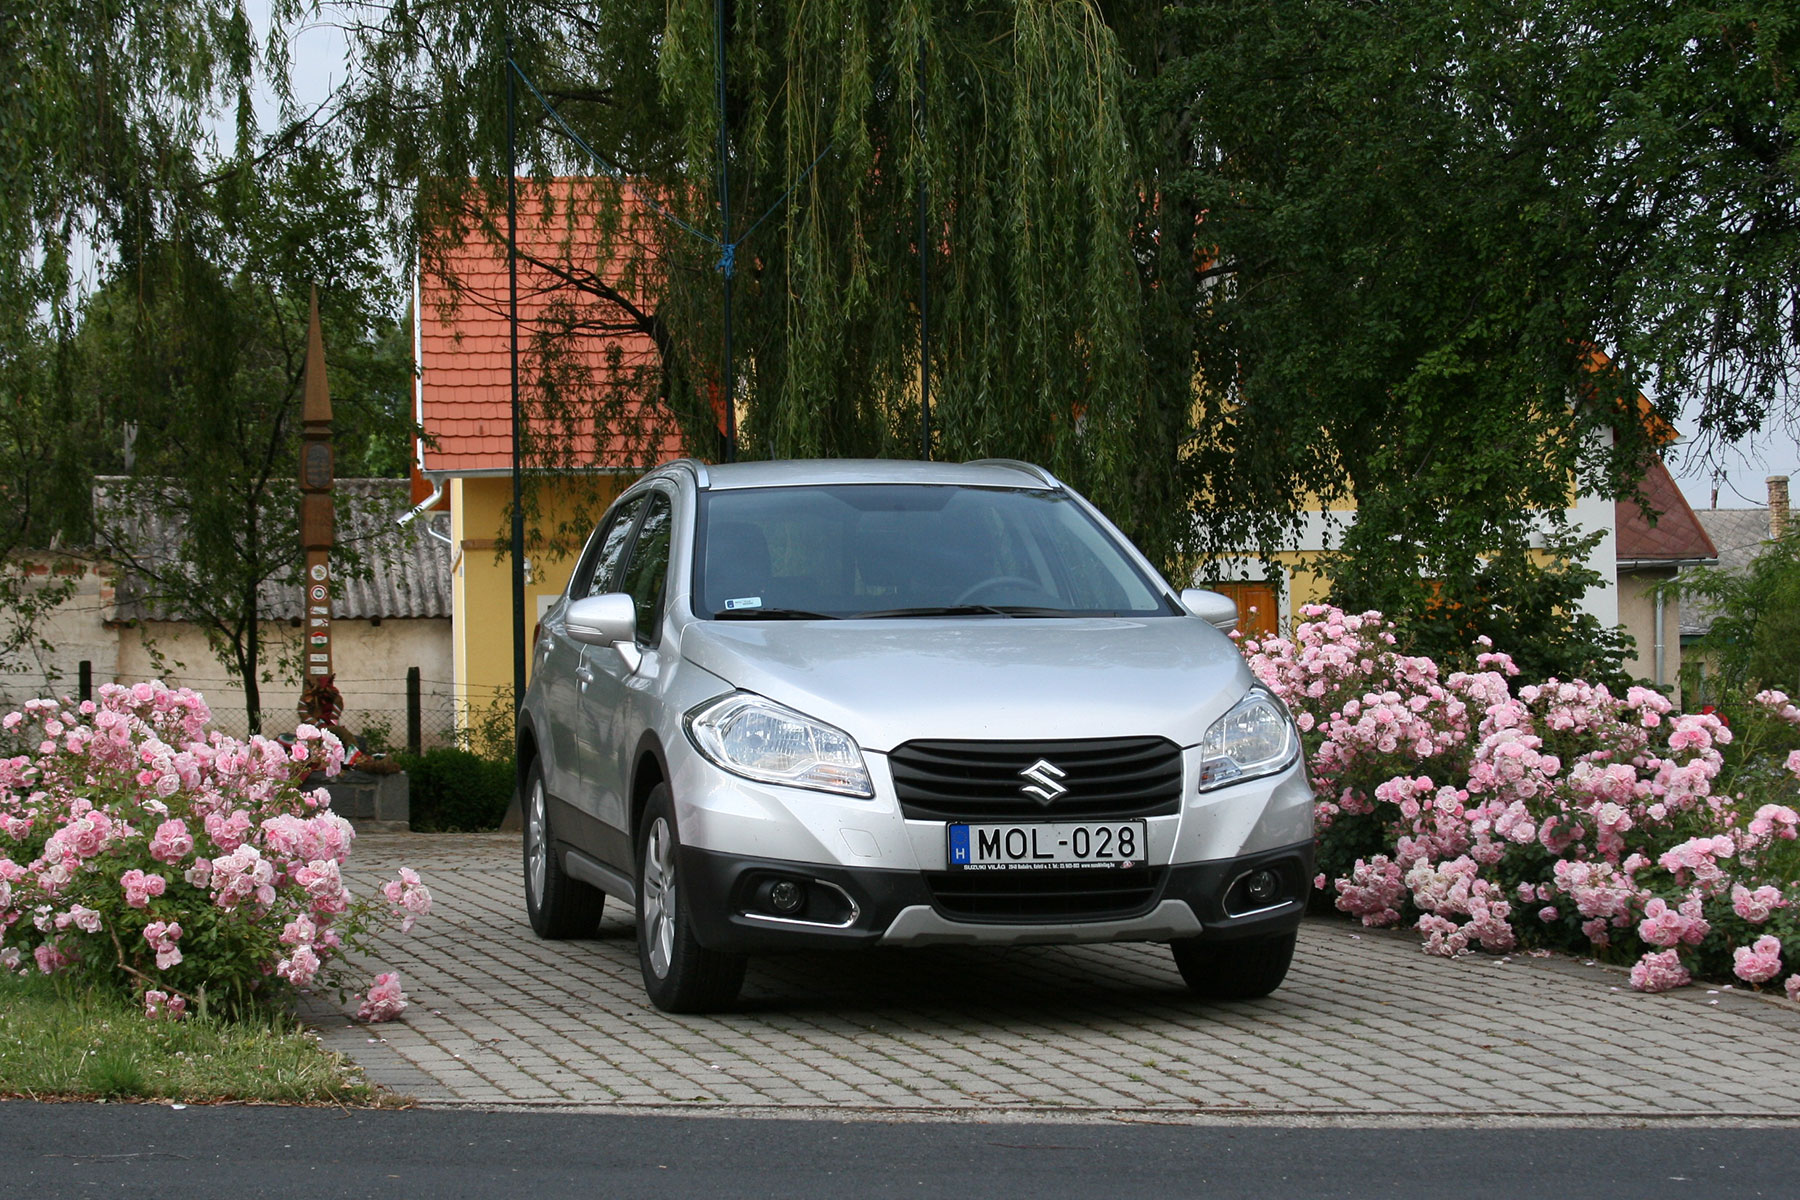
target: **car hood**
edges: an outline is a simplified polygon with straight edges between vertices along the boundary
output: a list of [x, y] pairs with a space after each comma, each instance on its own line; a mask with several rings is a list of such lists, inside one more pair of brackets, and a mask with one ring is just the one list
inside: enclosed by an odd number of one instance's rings
[[773, 699], [845, 730], [866, 749], [883, 752], [912, 739], [1005, 740], [1162, 736], [1184, 747], [1198, 744], [1208, 726], [1244, 693], [1254, 679], [1231, 641], [1195, 617], [1046, 619], [1016, 618], [901, 619], [750, 623], [693, 621], [682, 632], [681, 655], [735, 687]]

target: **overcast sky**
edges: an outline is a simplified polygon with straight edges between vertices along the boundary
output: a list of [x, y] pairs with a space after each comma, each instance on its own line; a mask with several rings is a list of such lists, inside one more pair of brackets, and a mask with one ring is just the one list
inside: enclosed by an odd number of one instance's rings
[[[302, 111], [309, 111], [330, 96], [348, 75], [346, 39], [336, 22], [340, 6], [327, 4], [316, 17], [304, 23], [290, 35], [289, 46], [293, 59], [292, 83], [296, 102]], [[249, 0], [247, 10], [260, 37], [266, 35], [269, 22], [269, 0]], [[257, 107], [262, 126], [265, 130], [273, 128], [278, 116], [272, 99], [265, 92], [257, 95]]]
[[[1766, 433], [1724, 455], [1726, 462], [1721, 477], [1717, 479], [1718, 508], [1758, 507], [1767, 503], [1766, 478], [1771, 475], [1800, 475], [1800, 452], [1792, 435], [1785, 432]], [[1715, 481], [1712, 469], [1702, 462], [1685, 462], [1684, 445], [1671, 450], [1672, 469], [1690, 505], [1698, 509], [1710, 506]], [[1691, 420], [1683, 431], [1692, 430]]]

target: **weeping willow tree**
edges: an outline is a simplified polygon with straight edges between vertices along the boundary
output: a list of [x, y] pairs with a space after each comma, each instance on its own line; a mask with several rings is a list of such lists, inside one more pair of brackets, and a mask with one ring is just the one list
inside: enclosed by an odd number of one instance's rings
[[[1126, 58], [1098, 5], [1082, 0], [806, 0], [674, 0], [664, 9], [606, 3], [496, 5], [398, 5], [358, 35], [367, 72], [350, 112], [368, 175], [390, 182], [384, 197], [399, 236], [416, 240], [424, 266], [448, 282], [447, 316], [472, 293], [454, 274], [468, 238], [505, 244], [505, 47], [518, 67], [518, 161], [533, 174], [522, 204], [561, 222], [554, 249], [532, 262], [562, 289], [524, 331], [536, 466], [567, 470], [616, 453], [620, 423], [678, 422], [692, 452], [721, 456], [726, 271], [731, 272], [732, 377], [739, 457], [918, 456], [922, 448], [921, 376], [928, 376], [935, 458], [1017, 457], [1041, 463], [1092, 496], [1155, 556], [1174, 556], [1189, 520], [1174, 477], [1191, 410], [1191, 374], [1152, 380], [1139, 326], [1143, 285], [1133, 243], [1143, 241], [1146, 204], [1125, 113]], [[604, 370], [569, 369], [584, 333], [643, 338], [655, 356]], [[921, 296], [929, 309], [929, 339], [921, 339]]]
[[95, 438], [94, 417], [72, 394], [60, 346], [71, 334], [88, 264], [129, 259], [179, 216], [179, 185], [194, 173], [204, 118], [254, 74], [256, 54], [240, 12], [224, 0], [50, 0], [46, 4], [0, 4], [0, 60], [7, 68], [0, 92], [0, 295], [0, 510], [0, 607], [14, 615], [27, 609], [36, 590], [14, 572], [8, 557], [17, 549], [85, 541], [89, 506], [80, 445]]

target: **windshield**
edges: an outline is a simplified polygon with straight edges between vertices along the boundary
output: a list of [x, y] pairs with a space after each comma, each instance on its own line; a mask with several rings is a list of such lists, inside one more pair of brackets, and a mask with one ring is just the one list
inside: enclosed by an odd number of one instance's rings
[[1066, 495], [1037, 491], [931, 485], [838, 485], [729, 490], [705, 494], [696, 559], [695, 612], [705, 619], [888, 617], [977, 614], [1020, 616], [1167, 615], [1174, 611], [1110, 536]]

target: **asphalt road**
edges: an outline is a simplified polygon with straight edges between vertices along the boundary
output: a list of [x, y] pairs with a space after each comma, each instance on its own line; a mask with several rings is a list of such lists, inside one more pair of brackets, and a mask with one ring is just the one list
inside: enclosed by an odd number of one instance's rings
[[1673, 1124], [1646, 1128], [1279, 1127], [1119, 1123], [885, 1122], [465, 1110], [383, 1111], [143, 1105], [49, 1105], [0, 1103], [0, 1196], [45, 1199], [99, 1196], [210, 1198], [290, 1197], [584, 1197], [890, 1197], [1204, 1197], [1208, 1200], [1328, 1200], [1360, 1197], [1583, 1200], [1800, 1196], [1800, 1140], [1792, 1123], [1714, 1129]]

